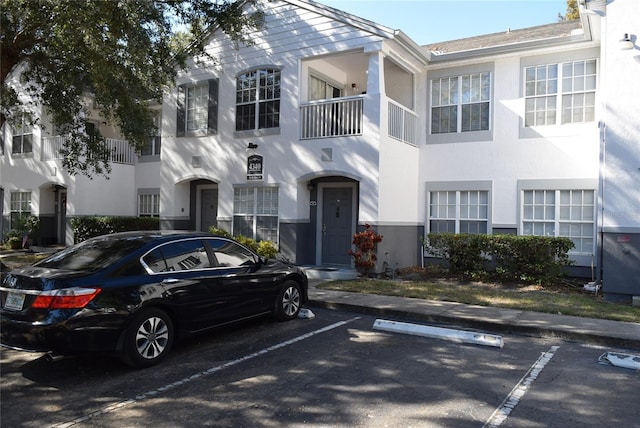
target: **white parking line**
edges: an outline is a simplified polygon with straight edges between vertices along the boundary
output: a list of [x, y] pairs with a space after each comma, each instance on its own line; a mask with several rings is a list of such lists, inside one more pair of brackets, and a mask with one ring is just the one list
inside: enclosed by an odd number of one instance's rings
[[552, 346], [547, 352], [543, 353], [511, 391], [509, 395], [505, 398], [501, 404], [493, 413], [482, 428], [489, 428], [498, 427], [504, 422], [515, 407], [541, 372], [542, 370], [551, 359], [560, 346]]
[[86, 421], [97, 416], [115, 411], [129, 405], [160, 394], [192, 381], [218, 372], [222, 370], [263, 355], [273, 351], [293, 344], [309, 338], [316, 335], [332, 330], [359, 319], [361, 317], [355, 317], [348, 320], [335, 323], [325, 327], [272, 346], [221, 365], [204, 370], [177, 381], [160, 387], [154, 390], [148, 391], [132, 398], [115, 403], [72, 420], [56, 424], [51, 426], [53, 428], [67, 428]]

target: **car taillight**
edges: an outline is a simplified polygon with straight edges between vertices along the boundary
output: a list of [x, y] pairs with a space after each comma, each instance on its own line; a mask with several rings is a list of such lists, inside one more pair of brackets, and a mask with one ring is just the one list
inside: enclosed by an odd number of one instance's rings
[[45, 291], [38, 295], [31, 306], [32, 308], [45, 309], [80, 309], [86, 306], [101, 290], [98, 288], [82, 288], [75, 287], [63, 289]]

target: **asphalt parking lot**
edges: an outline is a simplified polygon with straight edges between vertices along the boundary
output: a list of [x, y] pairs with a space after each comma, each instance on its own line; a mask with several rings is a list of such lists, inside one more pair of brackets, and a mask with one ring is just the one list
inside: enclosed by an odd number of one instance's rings
[[280, 323], [267, 319], [254, 321], [185, 341], [160, 366], [135, 371], [106, 356], [83, 356], [48, 362], [40, 355], [2, 349], [1, 423], [2, 427], [114, 427], [185, 427], [208, 426], [260, 427], [337, 426], [381, 427], [496, 426], [528, 427], [551, 426], [638, 426], [637, 390], [640, 385], [640, 371], [598, 364], [598, 357], [609, 348], [566, 341], [505, 335], [502, 348], [374, 330], [375, 317], [341, 311], [313, 309], [316, 318]]

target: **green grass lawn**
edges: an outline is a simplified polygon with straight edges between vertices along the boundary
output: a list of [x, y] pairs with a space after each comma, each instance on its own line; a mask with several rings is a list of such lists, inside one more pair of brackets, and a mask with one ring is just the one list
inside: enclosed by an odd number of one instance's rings
[[457, 302], [461, 303], [567, 315], [640, 323], [640, 307], [611, 303], [603, 300], [601, 294], [588, 293], [577, 287], [577, 282], [560, 281], [552, 286], [522, 285], [517, 286], [492, 283], [469, 282], [446, 278], [440, 279], [416, 280], [368, 280], [336, 281], [319, 284], [318, 288], [361, 293], [387, 295], [441, 301]]

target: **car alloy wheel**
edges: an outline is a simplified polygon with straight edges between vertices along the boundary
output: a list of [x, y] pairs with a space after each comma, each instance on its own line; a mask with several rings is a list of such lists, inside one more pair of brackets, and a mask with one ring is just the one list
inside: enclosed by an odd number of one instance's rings
[[280, 320], [286, 321], [295, 318], [299, 313], [301, 306], [301, 292], [300, 285], [294, 281], [286, 281], [278, 297], [276, 304], [276, 317]]
[[129, 327], [125, 336], [124, 353], [124, 358], [125, 362], [135, 367], [149, 367], [159, 362], [169, 351], [172, 345], [174, 336], [173, 327], [170, 317], [163, 311], [159, 309], [150, 309], [142, 312]]

